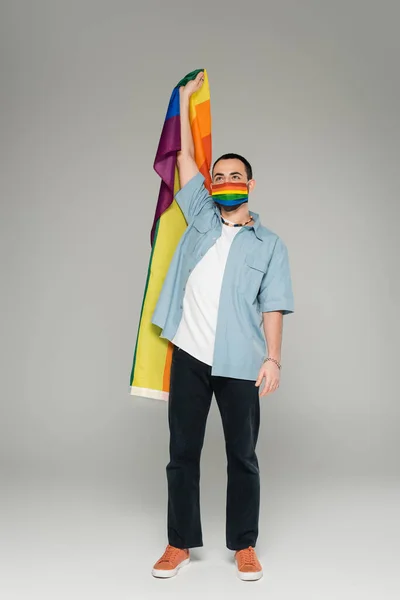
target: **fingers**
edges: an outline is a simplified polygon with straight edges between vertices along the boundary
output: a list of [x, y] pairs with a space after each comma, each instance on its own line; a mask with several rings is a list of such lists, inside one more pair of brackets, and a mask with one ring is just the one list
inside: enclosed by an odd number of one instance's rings
[[197, 76], [196, 75], [196, 80], [197, 88], [200, 89], [204, 82], [204, 72], [199, 72]]
[[259, 372], [258, 378], [257, 379], [255, 383], [255, 386], [258, 387], [261, 385], [262, 381], [265, 376], [265, 374], [263, 370], [261, 369]]
[[260, 396], [264, 396], [275, 391], [279, 387], [280, 377], [279, 373], [278, 368], [274, 363], [270, 363], [268, 364], [263, 364], [259, 372], [259, 375], [255, 385], [259, 386], [264, 378], [265, 376], [265, 383]]
[[187, 82], [185, 86], [181, 86], [179, 89], [180, 95], [183, 94], [187, 95], [190, 97], [193, 93], [198, 92], [201, 88], [203, 84], [205, 79], [204, 72], [199, 72], [194, 79]]
[[270, 385], [269, 380], [266, 378], [265, 377], [264, 386], [260, 394], [260, 397], [267, 395], [268, 392], [269, 394]]
[[274, 380], [272, 379], [268, 380], [266, 379], [264, 387], [260, 395], [260, 397], [264, 396], [275, 391], [279, 386], [279, 380]]

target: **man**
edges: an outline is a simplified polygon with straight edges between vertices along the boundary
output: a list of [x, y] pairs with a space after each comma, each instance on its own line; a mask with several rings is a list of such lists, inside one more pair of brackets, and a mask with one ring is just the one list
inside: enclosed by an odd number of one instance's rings
[[[194, 149], [189, 120], [189, 97], [203, 84], [203, 72], [180, 89], [181, 127], [181, 149], [177, 157], [181, 189], [175, 196], [188, 224], [175, 252], [151, 321], [162, 329], [161, 336], [173, 342], [168, 417], [170, 436], [170, 460], [166, 468], [168, 487], [168, 544], [164, 553], [153, 566], [152, 574], [157, 577], [171, 577], [190, 561], [190, 548], [203, 546], [199, 500], [200, 457], [204, 439], [207, 417], [214, 392], [222, 420], [226, 447], [228, 471], [226, 513], [226, 546], [234, 552], [238, 577], [244, 580], [260, 579], [262, 568], [255, 551], [258, 529], [260, 494], [259, 468], [255, 450], [259, 431], [260, 415], [259, 397], [272, 393], [279, 387], [283, 315], [294, 311], [288, 256], [285, 244], [275, 233], [261, 225], [258, 214], [248, 210], [248, 196], [255, 188], [251, 165], [243, 157], [233, 154], [224, 155], [214, 163], [212, 174], [212, 196], [208, 192], [194, 159]], [[263, 391], [259, 394], [259, 386], [264, 381]]]

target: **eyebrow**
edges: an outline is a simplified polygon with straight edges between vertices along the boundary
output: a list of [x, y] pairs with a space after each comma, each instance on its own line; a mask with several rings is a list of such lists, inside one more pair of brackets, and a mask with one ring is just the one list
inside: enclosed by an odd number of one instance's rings
[[[238, 172], [232, 172], [228, 175], [236, 175], [245, 176], [242, 173]], [[224, 176], [224, 174], [222, 173], [216, 173], [215, 172], [214, 177], [217, 176]]]

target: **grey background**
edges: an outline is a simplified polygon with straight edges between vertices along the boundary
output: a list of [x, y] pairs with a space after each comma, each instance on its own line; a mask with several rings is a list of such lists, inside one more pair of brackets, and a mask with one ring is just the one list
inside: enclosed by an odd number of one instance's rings
[[[0, 15], [1, 107], [1, 349], [2, 383], [0, 424], [2, 597], [9, 599], [30, 597], [166, 598], [222, 593], [285, 598], [398, 598], [400, 587], [395, 570], [400, 555], [399, 487], [398, 297], [399, 142], [400, 138], [399, 7], [396, 2], [327, 1], [169, 2], [3, 0]], [[224, 536], [226, 470], [221, 422], [214, 402], [210, 414], [202, 460], [202, 511], [205, 547], [193, 551], [193, 564], [171, 581], [154, 580], [149, 570], [166, 545], [166, 465], [168, 454], [167, 403], [129, 396], [129, 377], [150, 250], [149, 238], [159, 183], [152, 166], [170, 92], [184, 73], [207, 67], [211, 85], [214, 158], [226, 151], [242, 152], [253, 165], [257, 186], [249, 202], [265, 224], [281, 236], [289, 248], [296, 312], [284, 318], [281, 386], [277, 392], [262, 399], [262, 421], [258, 451], [263, 485], [258, 550], [266, 575], [247, 590], [237, 578]]]

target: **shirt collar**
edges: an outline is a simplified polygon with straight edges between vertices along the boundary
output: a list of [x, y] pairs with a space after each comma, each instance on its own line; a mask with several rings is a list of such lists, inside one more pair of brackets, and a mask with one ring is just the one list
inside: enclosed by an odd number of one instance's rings
[[259, 214], [251, 211], [249, 211], [249, 214], [253, 217], [254, 223], [254, 224], [249, 226], [248, 225], [249, 229], [253, 229], [256, 236], [256, 237], [262, 241], [263, 239], [261, 231], [261, 224], [259, 216]]

